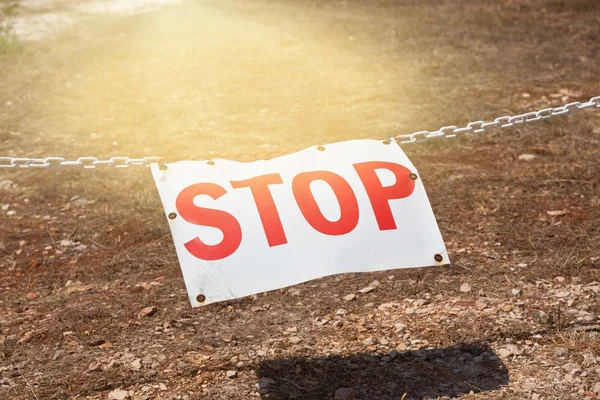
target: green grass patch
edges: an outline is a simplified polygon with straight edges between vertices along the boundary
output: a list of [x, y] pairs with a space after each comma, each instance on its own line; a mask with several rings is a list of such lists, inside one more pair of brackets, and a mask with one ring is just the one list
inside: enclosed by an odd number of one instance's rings
[[22, 45], [18, 38], [12, 33], [12, 29], [10, 24], [8, 21], [8, 17], [14, 14], [18, 6], [18, 3], [8, 0], [0, 0], [0, 57], [10, 54], [20, 52], [22, 48]]

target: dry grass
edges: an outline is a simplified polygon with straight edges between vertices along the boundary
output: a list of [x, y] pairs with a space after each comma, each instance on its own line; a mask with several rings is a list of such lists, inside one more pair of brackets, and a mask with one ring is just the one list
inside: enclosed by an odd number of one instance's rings
[[[584, 364], [591, 354], [598, 356], [598, 335], [572, 329], [593, 324], [600, 311], [595, 285], [600, 281], [598, 245], [600, 241], [598, 112], [591, 112], [475, 137], [404, 146], [422, 176], [453, 262], [452, 267], [330, 277], [298, 286], [300, 296], [287, 289], [198, 309], [190, 309], [168, 229], [151, 176], [146, 170], [60, 171], [0, 171], [0, 180], [10, 179], [18, 186], [0, 194], [0, 205], [9, 204], [16, 217], [0, 216], [0, 336], [5, 346], [1, 374], [15, 384], [0, 388], [0, 397], [45, 399], [75, 398], [106, 399], [108, 391], [120, 387], [151, 394], [151, 398], [246, 399], [256, 395], [255, 384], [259, 378], [273, 378], [278, 384], [265, 398], [328, 399], [343, 385], [359, 388], [363, 400], [461, 397], [493, 399], [580, 397], [600, 379], [595, 364]], [[344, 139], [398, 134], [547, 107], [599, 95], [600, 31], [598, 1], [517, 0], [494, 2], [473, 0], [385, 1], [219, 1], [178, 5], [142, 15], [96, 17], [0, 61], [0, 153], [29, 156], [131, 155], [205, 156], [213, 151], [225, 157], [245, 160]], [[382, 288], [348, 303], [340, 299], [377, 278]], [[588, 375], [573, 377], [581, 382], [564, 382], [562, 367], [567, 362], [580, 364]], [[88, 245], [82, 253], [55, 248], [63, 238]], [[431, 312], [407, 315], [406, 309], [419, 298]], [[157, 306], [153, 318], [137, 318], [140, 308]], [[287, 329], [295, 327], [303, 341], [294, 344]], [[496, 356], [512, 344], [521, 354]], [[522, 152], [537, 155], [531, 163], [517, 160]], [[381, 361], [393, 347], [400, 353], [394, 360]], [[83, 206], [74, 205], [75, 196], [95, 201]], [[569, 348], [567, 356], [556, 358], [556, 347]], [[457, 291], [463, 282], [471, 283], [471, 293]], [[238, 378], [227, 379], [226, 370], [238, 369]], [[567, 209], [561, 217], [547, 215], [547, 211]], [[135, 357], [142, 359], [140, 370], [130, 367]], [[379, 311], [379, 304], [400, 303]], [[521, 298], [512, 294], [512, 289], [523, 289]]]

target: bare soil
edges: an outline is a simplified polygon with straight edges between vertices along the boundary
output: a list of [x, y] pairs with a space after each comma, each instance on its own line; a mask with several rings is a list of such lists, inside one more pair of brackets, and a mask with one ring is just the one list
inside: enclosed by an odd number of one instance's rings
[[[333, 399], [339, 388], [355, 389], [355, 399], [469, 398], [474, 399], [595, 399], [600, 397], [600, 169], [600, 111], [587, 112], [484, 135], [403, 146], [422, 177], [453, 262], [451, 266], [335, 276], [248, 298], [191, 309], [165, 218], [149, 169], [115, 170], [0, 170], [0, 399]], [[201, 158], [216, 154], [241, 160], [347, 139], [386, 136], [523, 112], [600, 95], [600, 3], [596, 0], [473, 0], [275, 1], [210, 0], [172, 4], [142, 12], [84, 15], [67, 27], [0, 58], [0, 156], [160, 156]], [[367, 295], [357, 292], [375, 279], [381, 284]], [[536, 156], [528, 162], [518, 157], [524, 153]], [[16, 15], [30, 15], [23, 5]]]

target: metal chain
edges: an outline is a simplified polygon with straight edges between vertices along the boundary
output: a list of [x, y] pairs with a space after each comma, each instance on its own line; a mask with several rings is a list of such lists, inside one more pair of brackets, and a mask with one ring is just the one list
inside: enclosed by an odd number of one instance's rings
[[535, 111], [513, 116], [505, 116], [496, 118], [493, 122], [476, 121], [468, 123], [465, 127], [449, 126], [443, 127], [436, 131], [421, 131], [410, 134], [397, 135], [393, 139], [400, 144], [420, 143], [435, 138], [453, 138], [461, 134], [477, 134], [494, 129], [507, 128], [526, 123], [543, 120], [557, 116], [573, 114], [588, 108], [595, 109], [600, 109], [600, 96], [597, 96], [584, 103], [578, 102], [573, 102], [562, 106]]
[[[443, 127], [436, 131], [422, 131], [398, 135], [392, 138], [399, 144], [407, 144], [424, 142], [431, 139], [444, 138], [453, 138], [463, 134], [479, 134], [494, 129], [509, 128], [518, 125], [564, 115], [573, 114], [585, 109], [600, 109], [600, 96], [596, 96], [585, 102], [573, 102], [562, 106], [535, 111], [513, 116], [507, 116], [499, 117], [490, 122], [478, 121], [468, 123], [465, 127], [449, 126]], [[0, 157], [0, 168], [45, 168], [68, 167], [78, 167], [86, 169], [101, 167], [128, 168], [134, 166], [147, 166], [165, 159], [164, 157], [145, 157], [141, 158], [113, 157], [107, 160], [100, 160], [94, 157], [81, 157], [73, 161], [68, 161], [61, 157], [30, 158]]]
[[157, 163], [162, 158], [158, 157], [128, 158], [130, 157], [113, 157], [107, 160], [99, 160], [94, 157], [81, 157], [73, 161], [68, 161], [61, 157], [49, 157], [40, 159], [32, 158], [24, 158], [0, 157], [0, 168], [13, 168], [17, 167], [26, 168], [47, 168], [66, 167], [70, 166], [79, 167], [87, 169], [101, 167], [127, 168], [133, 166], [147, 166], [153, 163]]

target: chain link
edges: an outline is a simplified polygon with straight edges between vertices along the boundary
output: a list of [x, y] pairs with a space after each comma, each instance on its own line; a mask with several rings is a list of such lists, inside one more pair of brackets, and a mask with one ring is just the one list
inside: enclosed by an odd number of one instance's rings
[[161, 157], [145, 157], [141, 158], [117, 157], [113, 157], [107, 160], [99, 160], [94, 157], [81, 157], [73, 161], [69, 161], [61, 157], [49, 157], [41, 159], [26, 158], [0, 157], [0, 168], [14, 168], [18, 167], [25, 168], [51, 168], [72, 166], [87, 169], [92, 169], [102, 167], [125, 168], [133, 166], [146, 166], [160, 161]]
[[499, 117], [490, 122], [478, 121], [468, 123], [465, 127], [459, 128], [455, 126], [449, 126], [443, 127], [436, 131], [421, 131], [408, 134], [395, 135], [394, 139], [400, 144], [420, 143], [435, 138], [452, 138], [464, 134], [477, 134], [494, 129], [510, 128], [521, 124], [543, 120], [557, 116], [573, 114], [588, 108], [595, 109], [600, 109], [600, 96], [596, 96], [585, 102], [573, 102], [562, 106], [535, 111], [513, 116], [505, 116]]
[[[510, 128], [521, 124], [543, 120], [557, 116], [573, 114], [588, 108], [595, 109], [600, 109], [600, 96], [596, 96], [584, 103], [574, 102], [558, 107], [544, 109], [513, 116], [501, 116], [490, 122], [478, 121], [470, 122], [464, 127], [460, 128], [456, 126], [445, 126], [436, 131], [420, 131], [409, 134], [403, 134], [392, 137], [397, 143], [402, 144], [418, 143], [437, 138], [452, 138], [465, 134], [479, 134], [494, 129]], [[102, 167], [123, 168], [138, 166], [147, 166], [165, 159], [164, 157], [145, 157], [141, 158], [113, 157], [107, 160], [100, 160], [94, 157], [80, 157], [76, 160], [70, 161], [60, 157], [34, 158], [0, 157], [0, 168], [42, 168], [75, 167], [90, 169]]]

